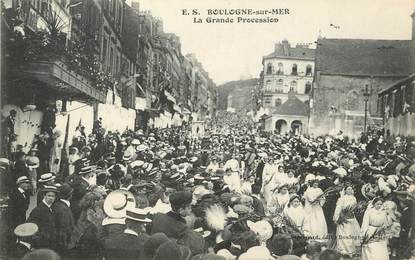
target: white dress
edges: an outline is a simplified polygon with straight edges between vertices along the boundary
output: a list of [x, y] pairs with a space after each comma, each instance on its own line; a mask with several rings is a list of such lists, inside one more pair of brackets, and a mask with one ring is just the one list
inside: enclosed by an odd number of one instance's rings
[[[384, 227], [388, 225], [388, 220], [385, 211], [381, 209], [377, 210], [374, 208], [368, 208], [366, 211], [363, 219], [361, 231], [361, 235], [367, 242], [362, 245], [362, 260], [389, 260], [389, 255], [388, 251], [387, 246], [388, 241], [386, 236], [381, 234], [375, 235], [379, 228]], [[368, 240], [367, 238], [373, 238]]]
[[306, 218], [304, 227], [309, 233], [313, 240], [323, 241], [327, 240], [327, 234], [328, 234], [326, 221], [324, 215], [323, 210], [320, 204], [320, 200], [315, 201], [317, 197], [324, 193], [320, 188], [309, 187], [304, 193], [305, 201], [305, 206], [304, 208], [307, 218]]
[[295, 208], [293, 207], [285, 207], [284, 211], [285, 215], [289, 217], [296, 225], [297, 228], [304, 234], [308, 235], [306, 230], [304, 229], [304, 225], [306, 217], [304, 209], [302, 206], [299, 206]]
[[341, 224], [337, 224], [336, 235], [336, 248], [340, 253], [349, 255], [353, 255], [360, 244], [359, 233], [360, 235], [360, 227], [352, 211], [355, 207], [357, 203], [356, 198], [352, 195], [344, 195], [338, 199], [335, 210], [333, 218], [334, 222], [338, 221], [340, 217], [342, 218], [346, 218], [347, 220]]
[[275, 176], [277, 174], [278, 170], [278, 166], [275, 164], [269, 164], [267, 163], [264, 167], [262, 175], [262, 190], [264, 199], [267, 204], [271, 201], [273, 193], [273, 191], [278, 184], [276, 179]]

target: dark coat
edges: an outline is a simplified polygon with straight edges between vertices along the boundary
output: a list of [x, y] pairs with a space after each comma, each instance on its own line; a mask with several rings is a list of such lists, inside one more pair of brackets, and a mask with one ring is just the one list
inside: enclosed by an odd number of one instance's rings
[[27, 168], [26, 163], [21, 161], [17, 161], [14, 166], [14, 175], [13, 175], [15, 178], [14, 183], [20, 177], [25, 176], [29, 179], [31, 179], [31, 178], [28, 167]]
[[144, 243], [148, 240], [149, 236], [146, 234], [138, 234], [138, 236], [131, 234], [126, 233], [122, 233], [117, 236], [107, 239], [104, 245], [105, 259], [111, 260], [112, 259], [116, 260], [121, 259], [137, 259], [143, 249]]
[[171, 211], [166, 214], [162, 214], [160, 213], [156, 214], [152, 222], [151, 234], [157, 233], [160, 232], [165, 233], [167, 237], [171, 238], [175, 238], [177, 239], [181, 237], [185, 232], [188, 228], [186, 225], [186, 221], [181, 216], [174, 212]]
[[69, 242], [70, 244], [71, 235], [75, 227], [75, 222], [70, 207], [62, 201], [58, 200], [52, 206], [55, 218], [56, 231], [57, 237], [56, 243], [58, 252], [65, 252], [68, 248]]
[[106, 240], [117, 236], [122, 233], [125, 229], [125, 224], [113, 223], [111, 224], [103, 225], [100, 230], [99, 238], [102, 243], [104, 244]]
[[258, 198], [254, 196], [252, 196], [253, 200], [253, 205], [254, 213], [260, 216], [264, 216], [265, 214], [263, 202]]
[[10, 256], [15, 259], [20, 259], [25, 255], [31, 251], [28, 247], [18, 242], [13, 246], [13, 251], [10, 252]]
[[9, 197], [8, 210], [9, 224], [12, 230], [17, 226], [26, 222], [26, 211], [28, 210], [30, 198], [29, 196], [25, 191], [23, 195], [17, 188], [14, 189], [10, 191]]
[[73, 215], [75, 221], [77, 221], [79, 217], [81, 212], [81, 207], [80, 209], [79, 203], [88, 190], [89, 184], [88, 182], [79, 176], [80, 177], [75, 178], [73, 184], [72, 182], [73, 193], [72, 198], [70, 202], [71, 204], [71, 208]]
[[33, 244], [35, 248], [44, 248], [55, 249], [56, 245], [56, 229], [55, 220], [54, 216], [53, 209], [46, 206], [43, 201], [39, 202], [37, 207], [33, 209], [27, 221], [27, 222], [31, 222], [37, 224], [39, 230], [37, 234], [35, 235]]

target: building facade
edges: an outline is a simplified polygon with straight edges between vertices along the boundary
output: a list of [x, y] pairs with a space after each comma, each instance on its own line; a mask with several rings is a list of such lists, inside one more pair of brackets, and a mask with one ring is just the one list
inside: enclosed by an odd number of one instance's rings
[[[279, 107], [289, 101], [289, 96], [291, 96], [289, 105], [299, 105], [298, 111], [303, 111], [303, 105], [308, 109], [311, 95], [314, 70], [314, 60], [315, 50], [309, 48], [305, 45], [299, 45], [292, 47], [286, 39], [280, 43], [275, 44], [275, 49], [271, 54], [264, 56], [262, 60], [263, 68], [261, 75], [260, 83], [262, 103], [262, 110], [267, 115], [268, 121], [276, 123], [274, 126], [265, 128], [269, 131], [285, 132], [293, 130], [294, 132], [299, 133], [297, 129], [301, 129], [301, 134], [307, 130], [307, 120], [292, 120], [298, 116], [302, 119], [304, 116], [308, 118], [308, 111], [306, 115], [302, 113], [290, 115], [286, 114], [281, 114]], [[289, 125], [286, 120], [283, 124], [277, 123], [277, 118], [287, 118], [287, 120], [294, 123]], [[292, 100], [300, 100], [303, 104], [296, 102], [292, 102]], [[284, 124], [288, 124], [287, 128]]]
[[26, 1], [13, 0], [6, 1], [2, 15], [2, 38], [4, 62], [2, 68], [2, 80], [5, 84], [1, 94], [3, 120], [13, 108], [17, 113], [16, 131], [19, 144], [31, 144], [34, 136], [46, 131], [60, 131], [64, 140], [71, 140], [76, 128], [83, 125], [90, 134], [94, 121], [101, 117], [103, 126], [108, 131], [118, 131], [144, 129], [154, 127], [164, 127], [179, 126], [190, 121], [192, 112], [200, 113], [200, 118], [214, 115], [217, 107], [217, 95], [216, 86], [202, 66], [196, 59], [190, 60], [182, 54], [180, 38], [173, 33], [164, 32], [162, 19], [152, 16], [149, 11], [141, 11], [138, 3], [134, 2], [128, 5], [125, 0], [80, 0], [76, 1], [62, 0], [38, 0]]
[[352, 136], [357, 136], [364, 130], [365, 106], [365, 95], [367, 99], [367, 125], [375, 124], [380, 121], [381, 111], [378, 105], [378, 98], [377, 93], [401, 79], [405, 78], [413, 71], [414, 59], [411, 49], [412, 40], [377, 40], [355, 39], [322, 39], [318, 40], [316, 52], [316, 60], [315, 87], [313, 93], [313, 104], [310, 121], [313, 132], [320, 134], [334, 134], [341, 130], [346, 134]]
[[415, 136], [415, 74], [413, 74], [408, 77], [401, 80], [393, 84], [389, 87], [379, 92], [378, 97], [379, 107], [380, 109], [386, 136]]

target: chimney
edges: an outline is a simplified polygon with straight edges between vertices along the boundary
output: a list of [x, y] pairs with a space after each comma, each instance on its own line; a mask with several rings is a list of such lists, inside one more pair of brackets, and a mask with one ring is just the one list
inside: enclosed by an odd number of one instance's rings
[[289, 40], [283, 40], [282, 43], [284, 56], [290, 56], [290, 45], [288, 41]]
[[415, 11], [411, 14], [412, 22], [412, 40], [415, 40]]
[[140, 8], [139, 7], [140, 5], [138, 1], [134, 1], [131, 3], [131, 7], [135, 10], [133, 11], [139, 12]]

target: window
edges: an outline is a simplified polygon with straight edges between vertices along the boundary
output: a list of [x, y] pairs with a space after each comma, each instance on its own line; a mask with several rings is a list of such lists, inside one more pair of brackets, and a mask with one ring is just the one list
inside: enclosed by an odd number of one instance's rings
[[283, 91], [283, 79], [278, 79], [280, 80], [277, 80], [276, 88], [276, 92], [278, 93], [282, 93]]
[[115, 71], [116, 76], [117, 75], [119, 71], [119, 57], [117, 54], [116, 56]]
[[292, 91], [296, 93], [297, 93], [297, 82], [296, 81], [292, 81], [290, 84], [290, 91]]
[[107, 39], [108, 38], [104, 37], [103, 42], [102, 57], [102, 62], [105, 68], [106, 64], [107, 58], [107, 50], [108, 46], [107, 46], [108, 44]]
[[279, 98], [278, 97], [275, 101], [275, 107], [277, 107], [281, 105], [282, 104], [282, 100]]
[[272, 74], [273, 70], [272, 64], [270, 63], [268, 63], [267, 67], [266, 74]]
[[311, 65], [307, 65], [306, 68], [306, 76], [312, 76], [312, 66]]
[[42, 0], [41, 5], [41, 11], [40, 9], [42, 16], [44, 16], [46, 18], [48, 18], [49, 10], [49, 5], [47, 0]]
[[110, 70], [112, 69], [114, 65], [113, 64], [113, 54], [114, 56], [113, 52], [113, 48], [111, 46], [110, 51], [110, 59], [108, 69], [108, 70], [112, 71]]
[[305, 85], [305, 94], [310, 94], [311, 90], [311, 83], [309, 82], [308, 81]]
[[116, 7], [116, 1], [118, 0], [112, 0], [112, 6], [111, 11], [112, 15], [114, 15], [115, 17]]
[[265, 91], [271, 91], [271, 80], [267, 80], [265, 86]]
[[292, 69], [291, 75], [297, 75], [298, 74], [297, 71], [297, 64], [293, 64]]
[[349, 110], [359, 110], [359, 94], [354, 90], [353, 90], [349, 92], [346, 97], [346, 109]]
[[278, 69], [277, 74], [279, 75], [283, 75], [284, 73], [283, 67], [283, 63], [279, 62], [281, 63], [278, 63]]
[[271, 102], [271, 97], [265, 97], [265, 102], [266, 104], [270, 104]]

